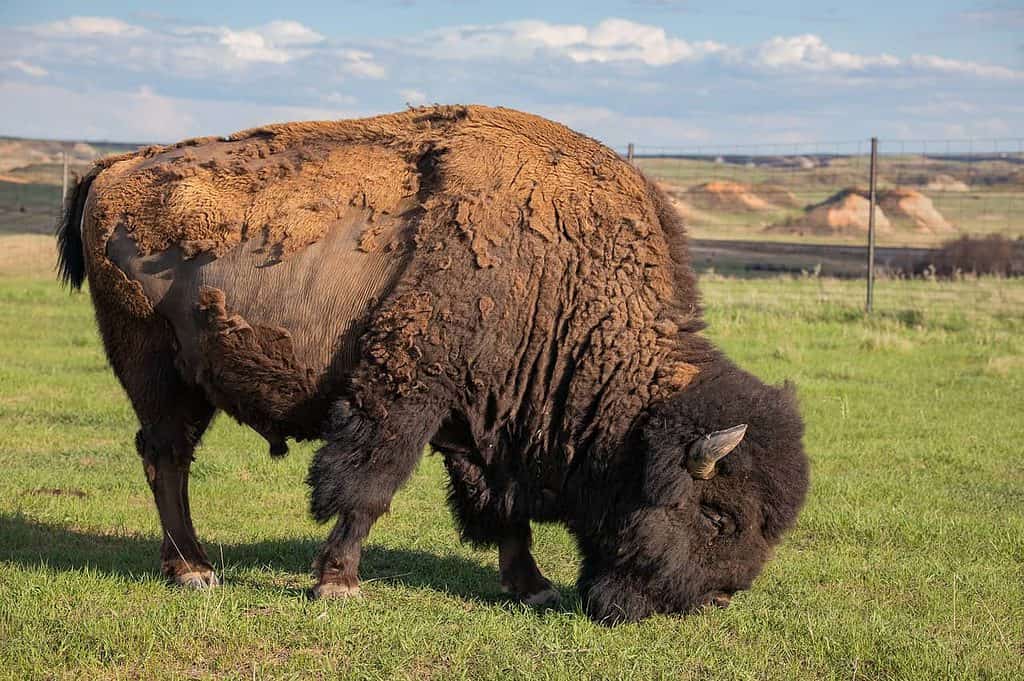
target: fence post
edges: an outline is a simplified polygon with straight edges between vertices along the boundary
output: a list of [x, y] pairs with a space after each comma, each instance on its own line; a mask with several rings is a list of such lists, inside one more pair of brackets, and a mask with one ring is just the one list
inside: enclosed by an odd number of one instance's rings
[[627, 147], [627, 161], [632, 164], [634, 160], [634, 143], [630, 142]]
[[68, 154], [66, 148], [62, 153], [62, 163], [63, 167], [62, 180], [62, 184], [61, 205], [63, 208], [63, 202], [67, 195], [69, 163]]
[[867, 283], [866, 306], [866, 313], [871, 314], [873, 307], [873, 294], [875, 274], [874, 268], [875, 254], [875, 215], [877, 207], [877, 160], [878, 138], [872, 136], [869, 177], [869, 206], [868, 239]]

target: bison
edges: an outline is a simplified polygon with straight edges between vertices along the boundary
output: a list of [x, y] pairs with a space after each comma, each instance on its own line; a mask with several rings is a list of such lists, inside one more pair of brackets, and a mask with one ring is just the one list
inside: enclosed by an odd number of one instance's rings
[[188, 478], [194, 449], [218, 409], [262, 434], [272, 455], [286, 454], [288, 438], [323, 440], [308, 473], [313, 517], [336, 522], [314, 563], [317, 598], [356, 594], [361, 545], [429, 445], [442, 456], [450, 478], [449, 502], [465, 541], [498, 548], [501, 586], [523, 602], [540, 604], [558, 597], [531, 557], [531, 521], [565, 523], [581, 551], [578, 590], [589, 616], [610, 623], [726, 605], [735, 591], [748, 588], [800, 510], [809, 483], [801, 422], [792, 387], [767, 385], [729, 361], [701, 333], [704, 326], [683, 225], [658, 188], [609, 149], [552, 121], [503, 108], [440, 105], [365, 119], [271, 125], [220, 138], [195, 139], [100, 160], [69, 193], [59, 232], [59, 273], [76, 289], [87, 279], [106, 354], [140, 421], [135, 443], [163, 525], [162, 570], [174, 583], [201, 588], [219, 584], [189, 516]]

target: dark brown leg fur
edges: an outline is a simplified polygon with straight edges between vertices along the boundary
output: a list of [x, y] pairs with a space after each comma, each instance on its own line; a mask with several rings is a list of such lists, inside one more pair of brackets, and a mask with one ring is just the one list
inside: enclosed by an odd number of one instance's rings
[[164, 535], [161, 551], [162, 571], [177, 584], [199, 588], [217, 585], [218, 581], [211, 564], [196, 536], [190, 514], [188, 491], [188, 477], [193, 452], [215, 411], [200, 389], [187, 385], [175, 369], [173, 336], [169, 326], [157, 317], [142, 320], [124, 313], [114, 304], [96, 304], [97, 318], [108, 357], [130, 400], [140, 423], [136, 444], [159, 514]]
[[558, 602], [559, 596], [550, 581], [542, 575], [530, 551], [532, 539], [530, 527], [526, 524], [501, 540], [499, 544], [499, 568], [502, 589], [524, 603], [532, 605], [551, 605]]
[[183, 403], [169, 405], [167, 414], [155, 423], [141, 417], [142, 425], [136, 437], [136, 445], [142, 459], [146, 477], [154, 496], [164, 535], [161, 551], [162, 568], [164, 573], [178, 584], [199, 588], [218, 585], [218, 580], [194, 529], [190, 513], [188, 490], [189, 471], [194, 448], [213, 415], [213, 408], [204, 400], [196, 399], [190, 400], [182, 394]]
[[516, 496], [506, 487], [495, 487], [486, 473], [482, 455], [471, 448], [472, 438], [449, 429], [445, 434], [448, 442], [437, 441], [434, 446], [445, 455], [445, 464], [450, 478], [449, 504], [459, 526], [463, 540], [480, 547], [498, 546], [501, 588], [521, 601], [533, 605], [548, 605], [559, 601], [558, 593], [540, 571], [530, 552], [532, 537], [529, 520], [521, 505], [508, 505], [508, 500]]
[[413, 471], [429, 438], [437, 429], [440, 419], [438, 407], [407, 399], [382, 410], [382, 417], [374, 418], [346, 402], [339, 403], [333, 411], [326, 444], [315, 454], [307, 482], [312, 486], [311, 509], [313, 516], [322, 523], [336, 516], [337, 521], [314, 564], [317, 580], [314, 597], [348, 596], [358, 593], [358, 569], [362, 545], [376, 519], [388, 510], [393, 496]]

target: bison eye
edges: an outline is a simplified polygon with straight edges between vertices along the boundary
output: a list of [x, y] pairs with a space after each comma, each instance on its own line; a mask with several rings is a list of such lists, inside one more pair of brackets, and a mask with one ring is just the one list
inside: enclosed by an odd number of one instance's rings
[[701, 520], [707, 529], [712, 533], [718, 535], [729, 535], [734, 533], [736, 528], [735, 522], [732, 517], [718, 509], [707, 505], [700, 505]]

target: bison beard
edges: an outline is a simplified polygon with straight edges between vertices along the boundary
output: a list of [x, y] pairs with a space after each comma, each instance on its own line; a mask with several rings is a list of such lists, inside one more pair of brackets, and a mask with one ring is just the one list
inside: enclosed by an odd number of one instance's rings
[[323, 439], [309, 471], [313, 517], [336, 523], [315, 563], [320, 598], [356, 593], [361, 544], [430, 443], [443, 456], [450, 480], [449, 502], [465, 540], [498, 548], [501, 586], [525, 603], [548, 603], [557, 595], [530, 555], [530, 522], [564, 522], [577, 539], [582, 559], [578, 588], [588, 614], [606, 624], [727, 604], [733, 593], [749, 587], [786, 529], [794, 523], [809, 482], [801, 422], [791, 387], [770, 387], [732, 364], [706, 340], [683, 227], [659, 190], [607, 148], [550, 121], [514, 111], [481, 107], [430, 107], [365, 120], [284, 124], [102, 160], [70, 193], [59, 239], [62, 277], [77, 287], [86, 272], [105, 348], [140, 420], [138, 447], [164, 529], [163, 569], [179, 584], [206, 588], [218, 581], [191, 524], [187, 468], [213, 412], [220, 409], [264, 435], [277, 455], [288, 437]]

